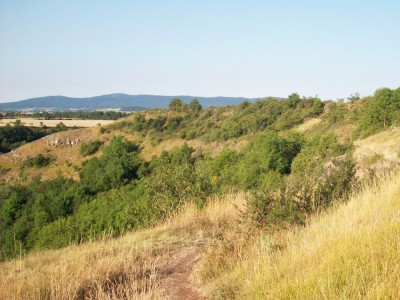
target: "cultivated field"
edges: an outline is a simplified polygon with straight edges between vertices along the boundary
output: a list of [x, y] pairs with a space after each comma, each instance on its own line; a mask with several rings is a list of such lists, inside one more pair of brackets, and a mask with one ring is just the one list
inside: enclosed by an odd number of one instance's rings
[[[91, 127], [98, 126], [98, 124], [103, 125], [107, 125], [113, 122], [113, 120], [88, 120], [78, 119], [48, 120], [33, 118], [19, 118], [24, 126], [40, 127], [44, 125], [48, 127], [54, 127], [61, 122], [68, 127]], [[0, 126], [4, 126], [7, 124], [13, 124], [17, 119], [0, 119]]]

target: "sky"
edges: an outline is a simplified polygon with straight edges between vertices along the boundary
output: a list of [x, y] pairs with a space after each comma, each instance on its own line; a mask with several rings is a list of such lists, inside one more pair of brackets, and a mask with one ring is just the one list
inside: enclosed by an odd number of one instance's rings
[[371, 95], [379, 87], [400, 88], [400, 0], [383, 0], [279, 1], [225, 0], [215, 1], [168, 0], [163, 1], [79, 0], [0, 0], [0, 103], [50, 95], [61, 95], [73, 97], [86, 97], [114, 93], [172, 95], [265, 97], [270, 96], [285, 97], [295, 91], [303, 96], [317, 96], [324, 100], [346, 98], [352, 94]]

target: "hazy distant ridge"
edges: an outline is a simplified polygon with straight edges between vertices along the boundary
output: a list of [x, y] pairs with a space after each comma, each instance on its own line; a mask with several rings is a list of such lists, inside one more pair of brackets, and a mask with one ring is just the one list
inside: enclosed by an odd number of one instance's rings
[[59, 110], [63, 111], [76, 109], [83, 110], [95, 110], [111, 108], [112, 109], [122, 109], [126, 107], [135, 107], [139, 110], [145, 108], [167, 108], [170, 100], [177, 97], [178, 98], [185, 102], [189, 102], [196, 97], [204, 107], [215, 106], [236, 105], [246, 100], [251, 101], [257, 100], [255, 98], [233, 97], [206, 97], [182, 96], [141, 95], [114, 94], [84, 98], [76, 98], [61, 96], [50, 96], [34, 98], [25, 100], [0, 104], [0, 110], [42, 110], [46, 109]]

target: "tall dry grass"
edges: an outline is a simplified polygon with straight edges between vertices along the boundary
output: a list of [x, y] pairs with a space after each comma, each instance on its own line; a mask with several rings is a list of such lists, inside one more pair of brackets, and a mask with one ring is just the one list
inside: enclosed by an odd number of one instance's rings
[[204, 242], [207, 237], [215, 233], [224, 224], [234, 224], [241, 213], [246, 199], [246, 194], [238, 194], [211, 198], [208, 205], [202, 210], [197, 209], [195, 205], [189, 204], [178, 214], [163, 224], [157, 227], [132, 233], [116, 239], [110, 239], [71, 246], [61, 249], [31, 253], [24, 257], [7, 262], [0, 263], [0, 299], [165, 299], [167, 296], [162, 288], [163, 277], [159, 271], [169, 263], [179, 251], [188, 246]]
[[161, 298], [160, 291], [156, 290], [158, 285], [156, 275], [156, 269], [163, 266], [166, 262], [169, 254], [174, 248], [174, 241], [165, 230], [155, 229], [151, 231], [147, 231], [117, 239], [113, 239], [72, 246], [62, 249], [32, 253], [21, 259], [0, 264], [0, 299], [134, 299]]
[[304, 228], [298, 228], [279, 235], [265, 234], [257, 237], [253, 246], [248, 248], [247, 258], [240, 260], [235, 256], [236, 266], [227, 272], [220, 272], [219, 277], [215, 278], [212, 286], [215, 298], [258, 299], [400, 299], [400, 178], [397, 173], [376, 185], [366, 187], [348, 202], [317, 216]]

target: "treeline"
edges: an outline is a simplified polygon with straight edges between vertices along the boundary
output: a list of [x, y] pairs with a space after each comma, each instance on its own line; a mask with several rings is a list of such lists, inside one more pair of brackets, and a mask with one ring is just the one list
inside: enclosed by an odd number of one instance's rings
[[[69, 111], [65, 112], [36, 112], [29, 114], [29, 117], [36, 118], [41, 118], [46, 120], [57, 119], [71, 119], [75, 118], [79, 119], [102, 120], [115, 120], [119, 119], [128, 115], [129, 114], [125, 112], [115, 111]], [[3, 112], [0, 116], [4, 118], [15, 118], [26, 117], [27, 115], [21, 112]]]
[[6, 153], [26, 143], [28, 143], [41, 138], [46, 135], [58, 132], [67, 130], [67, 128], [64, 124], [60, 123], [56, 127], [52, 128], [44, 128], [46, 127], [39, 128], [35, 128], [27, 127], [22, 124], [20, 120], [16, 120], [13, 126], [6, 124], [6, 126], [0, 127], [0, 154]]
[[269, 98], [251, 103], [246, 101], [239, 105], [234, 107], [210, 108], [203, 110], [196, 98], [187, 104], [178, 99], [171, 100], [169, 107], [168, 113], [161, 114], [154, 118], [145, 118], [145, 115], [140, 113], [135, 114], [133, 121], [126, 121], [113, 124], [108, 126], [109, 129], [120, 129], [139, 133], [143, 136], [148, 135], [156, 143], [175, 136], [188, 140], [199, 138], [207, 142], [218, 141], [224, 141], [234, 138], [238, 138], [245, 135], [252, 134], [267, 130], [285, 130], [301, 123], [308, 118], [318, 116], [323, 112], [324, 104], [320, 99], [315, 97], [305, 98], [301, 98], [298, 94], [294, 93], [285, 100], [281, 100]]
[[224, 141], [268, 130], [280, 131], [290, 129], [310, 118], [320, 117], [324, 120], [320, 127], [320, 132], [328, 130], [333, 126], [340, 125], [354, 125], [350, 129], [352, 139], [366, 137], [390, 126], [400, 124], [400, 89], [381, 88], [376, 91], [373, 96], [361, 98], [357, 94], [349, 97], [347, 101], [332, 101], [322, 102], [318, 97], [301, 97], [296, 93], [289, 95], [287, 99], [280, 99], [268, 98], [251, 103], [246, 101], [237, 106], [231, 107], [211, 108], [203, 109], [195, 98], [190, 104], [183, 103], [180, 99], [173, 99], [170, 103], [168, 113], [161, 113], [155, 118], [145, 118], [145, 114], [137, 113], [132, 121], [126, 121], [110, 125], [109, 129], [119, 129], [136, 132], [144, 136], [148, 135], [155, 144], [172, 137], [177, 137], [189, 140], [197, 138], [206, 142], [219, 141]]
[[197, 153], [187, 145], [165, 153], [147, 163], [138, 156], [138, 145], [114, 136], [109, 145], [102, 147], [103, 155], [88, 160], [80, 169], [80, 182], [60, 177], [53, 180], [42, 181], [38, 177], [29, 185], [0, 185], [0, 239], [2, 259], [13, 257], [18, 249], [25, 250], [62, 247], [72, 243], [78, 243], [108, 235], [116, 236], [154, 224], [177, 212], [188, 202], [195, 202], [200, 209], [206, 204], [208, 196], [238, 190], [251, 190], [254, 196], [249, 204], [248, 218], [259, 226], [273, 226], [277, 224], [292, 222], [303, 223], [308, 214], [328, 205], [337, 197], [348, 193], [353, 180], [353, 163], [350, 158], [351, 146], [339, 144], [334, 136], [317, 137], [310, 139], [299, 134], [289, 133], [281, 135], [272, 130], [260, 135], [241, 152], [226, 149], [213, 158], [207, 153]]
[[400, 88], [394, 89], [382, 88], [377, 90], [376, 90], [373, 96], [362, 98], [354, 96], [348, 98], [349, 102], [347, 104], [343, 101], [326, 103], [327, 110], [323, 117], [325, 127], [321, 128], [321, 130], [328, 130], [332, 126], [344, 124], [353, 124], [352, 139], [363, 138], [376, 133], [393, 125], [400, 125]]

